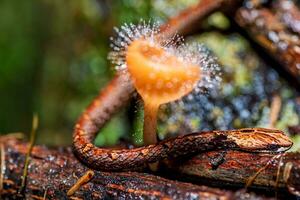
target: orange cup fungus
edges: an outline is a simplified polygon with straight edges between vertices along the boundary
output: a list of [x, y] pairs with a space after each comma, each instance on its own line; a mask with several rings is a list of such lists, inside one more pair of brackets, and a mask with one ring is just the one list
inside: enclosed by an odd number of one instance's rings
[[182, 59], [171, 52], [169, 52], [159, 45], [145, 39], [137, 39], [128, 46], [126, 56], [126, 60], [128, 71], [138, 92], [144, 100], [144, 111], [145, 115], [144, 120], [144, 144], [151, 144], [156, 142], [156, 119], [157, 111], [160, 105], [166, 103], [176, 100], [191, 92], [201, 77], [201, 70], [199, 66]]

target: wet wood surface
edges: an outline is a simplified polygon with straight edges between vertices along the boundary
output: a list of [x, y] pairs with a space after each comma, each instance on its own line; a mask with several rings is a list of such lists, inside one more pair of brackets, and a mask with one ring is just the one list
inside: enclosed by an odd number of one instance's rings
[[300, 182], [299, 178], [300, 176], [300, 154], [291, 152], [279, 154], [251, 153], [236, 151], [214, 151], [197, 155], [185, 161], [175, 162], [168, 165], [168, 170], [173, 170], [173, 173], [180, 173], [182, 177], [201, 183], [206, 182], [211, 182], [213, 185], [221, 187], [227, 185], [241, 187], [247, 187], [257, 188], [261, 188], [276, 191], [276, 190], [280, 191], [285, 190], [299, 196]]
[[67, 197], [67, 192], [76, 182], [81, 177], [85, 174], [88, 169], [75, 158], [70, 148], [58, 148], [52, 149], [42, 146], [35, 146], [32, 151], [24, 193], [18, 193], [20, 186], [23, 167], [28, 144], [19, 141], [15, 139], [1, 141], [2, 149], [1, 154], [4, 158], [1, 163], [2, 177], [1, 181], [3, 182], [1, 194], [3, 199], [76, 199], [172, 199], [266, 199], [252, 193], [248, 193], [243, 190], [233, 192], [224, 190], [166, 179], [161, 177], [145, 173], [133, 172], [104, 172], [94, 171], [94, 175], [88, 183], [84, 184], [71, 196]]

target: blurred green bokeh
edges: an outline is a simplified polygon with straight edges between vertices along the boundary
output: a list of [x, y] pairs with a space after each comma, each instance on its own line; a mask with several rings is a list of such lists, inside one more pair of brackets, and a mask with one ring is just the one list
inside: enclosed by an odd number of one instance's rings
[[[118, 26], [125, 22], [136, 22], [141, 19], [162, 20], [169, 15], [196, 1], [164, 1], [158, 0], [154, 1], [126, 0], [115, 1], [103, 0], [79, 0], [75, 1], [69, 0], [65, 1], [57, 0], [30, 0], [22, 1], [0, 0], [0, 7], [0, 93], [0, 133], [5, 133], [21, 131], [25, 133], [29, 132], [33, 113], [38, 113], [40, 119], [39, 138], [40, 143], [57, 144], [70, 144], [72, 128], [79, 115], [97, 93], [113, 75], [113, 70], [106, 58], [109, 50], [109, 38], [113, 33], [113, 27]], [[116, 130], [126, 130], [122, 122], [124, 117], [119, 117]], [[118, 138], [105, 140], [104, 135], [99, 140], [111, 143]], [[166, 6], [172, 6], [172, 12], [165, 13]], [[110, 132], [115, 132], [108, 128]]]

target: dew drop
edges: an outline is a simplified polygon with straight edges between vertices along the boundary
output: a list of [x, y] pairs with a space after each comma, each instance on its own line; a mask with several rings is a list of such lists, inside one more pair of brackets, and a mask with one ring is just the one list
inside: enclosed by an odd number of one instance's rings
[[151, 79], [155, 79], [156, 78], [156, 74], [152, 72], [149, 74], [149, 78]]
[[152, 87], [151, 84], [146, 84], [146, 90], [151, 90]]
[[170, 89], [174, 86], [173, 85], [171, 82], [167, 82], [166, 87]]
[[162, 80], [158, 80], [156, 84], [156, 88], [159, 89], [161, 89], [163, 85], [163, 81]]

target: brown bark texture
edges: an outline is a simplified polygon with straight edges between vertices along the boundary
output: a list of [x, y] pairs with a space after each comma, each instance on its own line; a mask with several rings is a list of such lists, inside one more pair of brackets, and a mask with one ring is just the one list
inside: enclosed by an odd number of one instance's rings
[[75, 158], [70, 148], [54, 148], [50, 149], [43, 146], [35, 146], [32, 151], [26, 179], [26, 184], [23, 192], [19, 193], [25, 158], [27, 151], [28, 143], [21, 142], [15, 139], [9, 139], [1, 142], [1, 154], [4, 158], [1, 163], [1, 167], [2, 177], [1, 176], [2, 188], [1, 195], [3, 199], [99, 199], [225, 199], [266, 199], [247, 192], [242, 190], [234, 192], [203, 186], [166, 179], [161, 177], [145, 173], [133, 172], [106, 172], [94, 171], [94, 175], [88, 183], [84, 184], [71, 196], [67, 197], [67, 192], [88, 169]]
[[167, 165], [168, 170], [172, 170], [173, 172], [197, 182], [210, 182], [215, 183], [216, 186], [226, 185], [237, 186], [246, 186], [248, 182], [250, 187], [261, 188], [281, 191], [286, 190], [295, 195], [300, 196], [300, 182], [300, 153], [291, 152], [274, 155], [275, 154], [257, 153], [251, 153], [229, 150], [231, 151], [217, 151], [209, 152], [197, 155], [185, 161], [181, 161], [180, 164], [172, 163]]
[[[298, 32], [299, 25], [298, 21], [300, 18], [300, 10], [290, 1], [278, 1], [277, 4], [274, 4], [274, 9], [268, 7], [258, 6], [243, 7], [239, 8], [235, 15], [235, 21], [244, 29], [248, 32], [250, 37], [260, 45], [268, 53], [276, 60], [280, 62], [285, 69], [292, 75], [299, 84], [300, 82], [300, 55], [299, 30]], [[290, 10], [286, 10], [283, 4], [290, 4], [289, 9]]]

